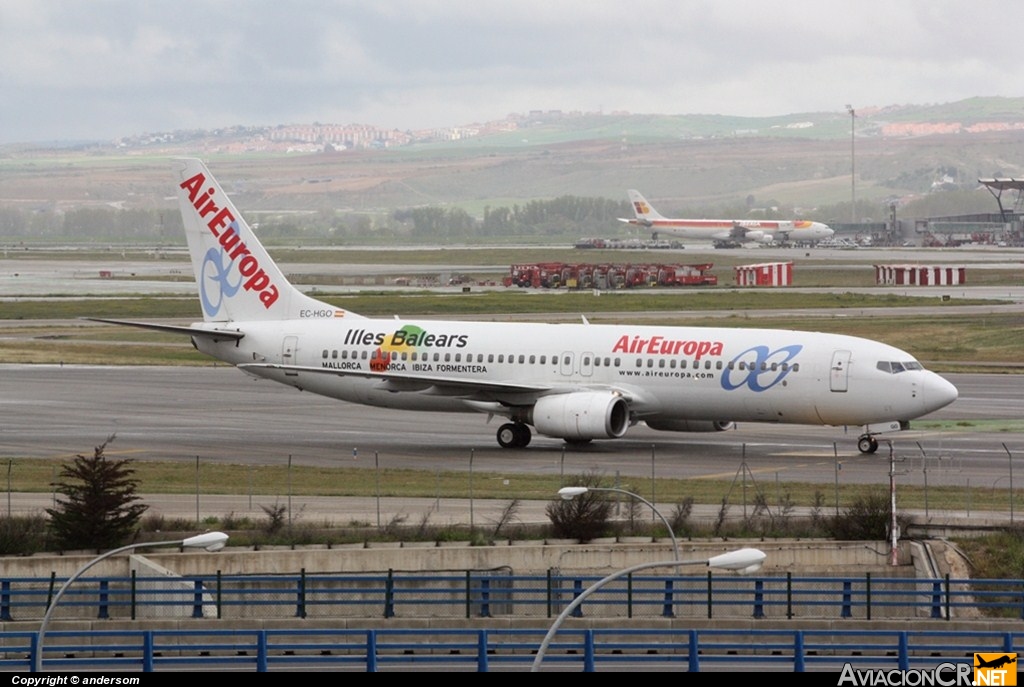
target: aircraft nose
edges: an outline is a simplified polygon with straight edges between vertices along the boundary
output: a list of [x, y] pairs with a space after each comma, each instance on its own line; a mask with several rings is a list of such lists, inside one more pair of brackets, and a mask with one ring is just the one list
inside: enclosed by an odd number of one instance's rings
[[947, 406], [955, 401], [958, 397], [958, 390], [952, 383], [937, 374], [929, 373], [929, 376], [924, 385], [923, 392], [924, 390], [923, 399], [927, 408], [927, 412], [935, 411]]

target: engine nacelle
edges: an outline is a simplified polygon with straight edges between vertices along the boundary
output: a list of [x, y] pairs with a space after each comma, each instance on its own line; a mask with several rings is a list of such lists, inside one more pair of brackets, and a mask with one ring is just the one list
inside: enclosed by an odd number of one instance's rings
[[704, 421], [682, 420], [645, 420], [646, 424], [652, 429], [662, 431], [689, 432], [713, 432], [730, 430], [735, 428], [735, 423], [728, 421]]
[[558, 438], [583, 440], [622, 437], [628, 428], [630, 416], [627, 402], [620, 395], [610, 392], [575, 392], [540, 397], [525, 420], [541, 434]]

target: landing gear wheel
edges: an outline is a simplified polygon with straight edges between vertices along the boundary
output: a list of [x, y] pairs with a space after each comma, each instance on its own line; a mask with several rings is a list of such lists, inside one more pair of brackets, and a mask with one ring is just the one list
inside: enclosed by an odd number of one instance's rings
[[524, 424], [519, 423], [515, 424], [516, 438], [515, 448], [524, 448], [529, 445], [532, 438], [532, 433], [529, 427]]
[[869, 435], [862, 435], [858, 440], [858, 448], [861, 453], [866, 454], [874, 454], [878, 448], [878, 443], [876, 439]]
[[520, 423], [504, 423], [497, 431], [496, 435], [498, 444], [503, 448], [525, 448], [530, 442], [532, 437], [532, 433], [527, 425]]

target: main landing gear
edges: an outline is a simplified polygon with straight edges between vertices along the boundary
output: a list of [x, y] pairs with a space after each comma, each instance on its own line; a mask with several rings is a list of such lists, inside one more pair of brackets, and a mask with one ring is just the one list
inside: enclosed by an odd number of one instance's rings
[[863, 434], [858, 439], [858, 448], [861, 453], [866, 454], [874, 454], [877, 450], [879, 446], [878, 442], [871, 434]]
[[532, 436], [531, 430], [526, 424], [520, 423], [505, 423], [498, 428], [496, 435], [498, 444], [503, 448], [524, 448], [530, 443]]

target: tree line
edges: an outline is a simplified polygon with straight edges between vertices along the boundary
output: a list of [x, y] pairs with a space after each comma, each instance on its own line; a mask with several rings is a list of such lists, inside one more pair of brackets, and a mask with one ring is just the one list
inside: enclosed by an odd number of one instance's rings
[[[617, 218], [634, 216], [628, 202], [603, 198], [566, 195], [555, 198], [533, 200], [509, 206], [485, 206], [481, 218], [458, 206], [423, 206], [371, 213], [326, 210], [308, 214], [260, 215], [258, 225], [258, 236], [270, 240], [341, 242], [362, 240], [403, 239], [418, 241], [470, 240], [474, 238], [541, 237], [619, 236], [626, 235]], [[0, 242], [10, 243], [44, 241], [126, 244], [151, 243], [174, 246], [182, 244], [182, 224], [179, 212], [169, 209], [124, 209], [112, 207], [77, 208], [65, 211], [0, 206]], [[665, 216], [766, 219], [801, 219], [843, 223], [851, 217], [850, 202], [842, 202], [805, 211], [787, 204], [747, 196], [744, 200], [711, 207], [659, 208]], [[901, 218], [951, 215], [961, 213], [994, 211], [987, 193], [959, 191], [933, 194], [898, 210]], [[856, 216], [863, 221], [885, 221], [889, 213], [888, 204], [859, 199]]]

